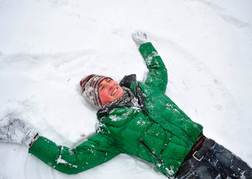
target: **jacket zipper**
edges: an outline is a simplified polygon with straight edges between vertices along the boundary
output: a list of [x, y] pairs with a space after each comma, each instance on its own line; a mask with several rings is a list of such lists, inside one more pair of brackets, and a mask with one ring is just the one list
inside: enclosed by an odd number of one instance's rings
[[161, 159], [147, 146], [142, 139], [139, 139], [139, 142], [143, 144], [151, 153], [154, 157], [155, 157], [161, 162], [159, 163], [163, 163]]

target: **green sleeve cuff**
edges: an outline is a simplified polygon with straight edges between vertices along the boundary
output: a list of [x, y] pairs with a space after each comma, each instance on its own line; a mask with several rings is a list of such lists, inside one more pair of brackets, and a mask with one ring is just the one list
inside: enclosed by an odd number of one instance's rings
[[39, 150], [41, 143], [41, 141], [43, 137], [41, 136], [40, 135], [37, 139], [29, 149], [29, 153], [34, 154], [32, 155], [36, 155], [37, 151], [38, 148]]
[[55, 156], [53, 155], [58, 153], [58, 149], [57, 145], [53, 142], [42, 136], [39, 136], [38, 138], [29, 149], [29, 153], [30, 153], [37, 157], [43, 161], [46, 162], [52, 158]]

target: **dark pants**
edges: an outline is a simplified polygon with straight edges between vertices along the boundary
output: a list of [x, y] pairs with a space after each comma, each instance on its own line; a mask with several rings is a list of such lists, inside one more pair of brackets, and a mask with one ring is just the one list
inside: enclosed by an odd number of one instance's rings
[[177, 178], [182, 179], [228, 179], [252, 179], [252, 170], [245, 162], [221, 145], [215, 142], [213, 146], [211, 148], [206, 154], [202, 160], [195, 163], [193, 163], [189, 159], [190, 168], [179, 175]]

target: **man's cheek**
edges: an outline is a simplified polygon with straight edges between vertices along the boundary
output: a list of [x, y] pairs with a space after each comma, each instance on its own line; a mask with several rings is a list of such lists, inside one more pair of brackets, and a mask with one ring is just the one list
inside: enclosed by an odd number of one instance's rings
[[107, 94], [102, 93], [98, 96], [100, 96], [100, 100], [104, 103], [108, 102], [109, 98]]

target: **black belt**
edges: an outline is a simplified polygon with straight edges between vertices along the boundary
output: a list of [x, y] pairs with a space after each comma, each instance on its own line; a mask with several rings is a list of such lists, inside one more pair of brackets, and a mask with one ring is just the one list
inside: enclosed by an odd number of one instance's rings
[[202, 146], [199, 150], [197, 150], [193, 153], [191, 158], [183, 162], [183, 163], [180, 167], [176, 175], [176, 177], [180, 177], [178, 176], [182, 174], [186, 171], [191, 168], [191, 164], [194, 164], [201, 161], [209, 150], [211, 150], [210, 148], [212, 147], [215, 141], [211, 139], [205, 138], [205, 139]]

